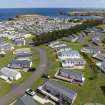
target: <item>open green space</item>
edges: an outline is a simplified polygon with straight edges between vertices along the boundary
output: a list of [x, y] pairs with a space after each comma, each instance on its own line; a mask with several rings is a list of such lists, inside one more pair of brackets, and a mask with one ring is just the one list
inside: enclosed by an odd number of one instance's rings
[[0, 79], [0, 97], [9, 92], [11, 89], [10, 85], [3, 80]]
[[79, 50], [79, 52], [82, 47], [82, 45], [80, 43], [76, 42], [75, 43], [69, 42], [65, 42], [64, 40], [64, 43], [68, 45], [68, 46], [74, 50]]

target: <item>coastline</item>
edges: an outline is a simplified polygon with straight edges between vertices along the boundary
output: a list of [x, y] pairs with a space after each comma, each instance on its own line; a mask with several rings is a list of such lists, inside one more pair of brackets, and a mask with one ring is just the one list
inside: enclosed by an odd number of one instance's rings
[[[10, 18], [14, 18], [18, 15], [30, 15], [28, 14], [33, 15], [37, 14], [43, 16], [58, 17], [62, 17], [67, 18], [65, 17], [69, 17], [71, 16], [64, 15], [66, 14], [60, 14], [62, 13], [66, 13], [79, 10], [79, 11], [84, 10], [90, 10], [90, 9], [74, 8], [1, 8], [0, 11], [0, 21], [8, 20]], [[72, 18], [76, 18], [72, 16], [71, 17]], [[92, 10], [93, 10], [92, 8], [91, 11]]]

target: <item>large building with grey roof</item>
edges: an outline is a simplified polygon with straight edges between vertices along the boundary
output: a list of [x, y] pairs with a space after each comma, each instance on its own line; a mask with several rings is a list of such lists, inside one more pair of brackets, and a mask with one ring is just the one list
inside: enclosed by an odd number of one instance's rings
[[30, 60], [22, 60], [14, 59], [9, 65], [8, 63], [8, 67], [14, 69], [19, 69], [30, 68], [32, 65], [32, 61]]
[[63, 67], [66, 68], [64, 67], [68, 68], [81, 69], [83, 69], [86, 63], [86, 61], [82, 58], [71, 58], [63, 60], [62, 59], [61, 65], [62, 63], [62, 67]]
[[57, 102], [60, 102], [64, 105], [68, 105], [72, 104], [75, 100], [77, 96], [77, 93], [61, 85], [54, 80], [47, 80], [49, 81], [45, 82], [45, 84], [38, 88], [42, 93], [48, 96], [52, 99]]
[[97, 67], [99, 67], [102, 72], [105, 73], [105, 61], [97, 63], [96, 62]]
[[78, 51], [74, 50], [70, 50], [66, 51], [58, 52], [58, 58], [62, 60], [64, 59], [71, 58], [80, 58], [80, 53]]
[[79, 71], [70, 69], [63, 68], [59, 68], [61, 69], [56, 73], [55, 77], [59, 79], [65, 80], [73, 83], [78, 83], [82, 84], [83, 83], [85, 79], [83, 73]]
[[103, 53], [96, 53], [98, 54], [94, 54], [93, 57], [101, 61], [105, 61], [105, 54]]
[[81, 53], [82, 52], [90, 54], [94, 54], [102, 52], [97, 48], [91, 47], [87, 46], [89, 47], [84, 47], [81, 49]]

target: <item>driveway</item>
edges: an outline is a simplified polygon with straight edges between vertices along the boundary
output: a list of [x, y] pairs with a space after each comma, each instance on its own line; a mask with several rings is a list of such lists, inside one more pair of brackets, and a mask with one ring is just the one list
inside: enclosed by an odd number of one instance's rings
[[15, 88], [13, 89], [8, 93], [4, 96], [0, 98], [0, 105], [8, 105], [11, 101], [15, 100], [16, 97], [23, 95], [26, 89], [31, 87], [35, 81], [36, 81], [40, 78], [43, 73], [45, 69], [45, 67], [46, 69], [48, 65], [48, 61], [46, 53], [44, 50], [44, 49], [39, 48], [35, 48], [36, 50], [36, 52], [37, 50], [40, 56], [40, 64], [38, 68], [36, 70], [32, 75], [31, 77], [30, 77], [25, 81], [21, 84]]

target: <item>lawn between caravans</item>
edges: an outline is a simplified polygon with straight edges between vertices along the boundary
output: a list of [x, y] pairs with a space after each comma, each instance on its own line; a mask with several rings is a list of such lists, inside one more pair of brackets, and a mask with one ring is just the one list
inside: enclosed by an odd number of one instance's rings
[[[84, 74], [86, 79], [83, 85], [82, 86], [75, 84], [71, 84], [71, 83], [60, 80], [57, 80], [59, 83], [65, 86], [70, 89], [74, 90], [78, 94], [76, 99], [73, 105], [83, 105], [87, 103], [100, 103], [105, 104], [105, 90], [102, 89], [102, 87], [105, 87], [105, 74], [104, 74], [99, 71], [97, 76], [96, 78], [92, 80], [90, 79], [92, 74], [92, 70], [91, 69], [88, 65], [87, 63], [86, 66], [83, 71]], [[45, 72], [49, 73], [49, 74], [51, 77], [51, 79], [54, 79], [54, 75], [58, 69], [60, 65], [60, 63], [57, 58], [56, 52], [52, 49], [45, 45], [41, 46], [39, 46], [45, 49], [47, 53], [49, 60], [49, 65], [48, 70], [47, 68]], [[35, 91], [36, 90], [38, 86], [42, 85], [47, 79], [45, 79], [41, 78], [41, 79], [34, 83], [32, 87]], [[82, 46], [82, 45], [79, 44], [79, 45], [75, 43], [68, 43], [68, 47], [69, 45], [72, 49], [76, 50], [80, 50]]]
[[[20, 84], [30, 77], [32, 74], [32, 72], [28, 72], [20, 71], [22, 75], [22, 78], [16, 81], [13, 81], [12, 84], [8, 84], [10, 83], [8, 83], [5, 81], [0, 79], [0, 97], [1, 97], [6, 94], [10, 91], [11, 91], [12, 87], [11, 87], [13, 83], [14, 84], [16, 85], [16, 86]], [[4, 67], [10, 63], [13, 59], [15, 56], [11, 53], [13, 52], [8, 52], [4, 57], [0, 56], [0, 70], [3, 66]], [[32, 59], [33, 65], [31, 66], [36, 67], [38, 66], [40, 61], [40, 57], [38, 53], [35, 49], [32, 49], [32, 55], [33, 53], [32, 57], [33, 55]], [[18, 48], [20, 48], [19, 46]]]

